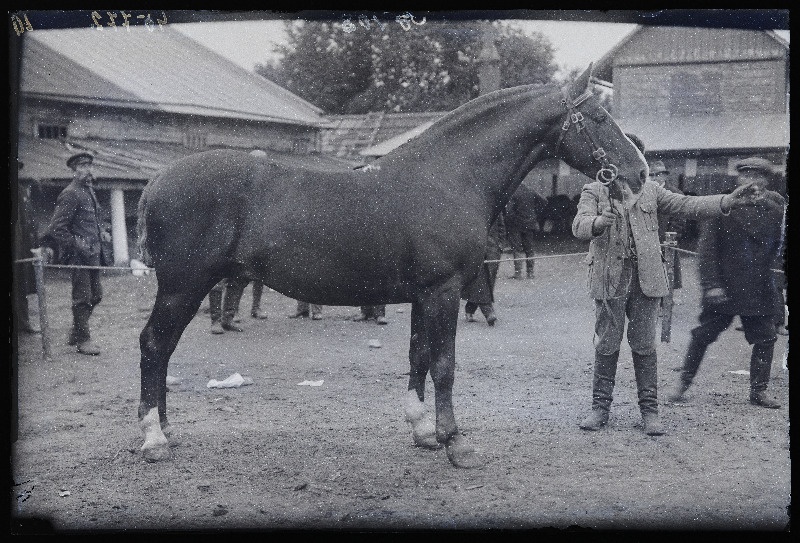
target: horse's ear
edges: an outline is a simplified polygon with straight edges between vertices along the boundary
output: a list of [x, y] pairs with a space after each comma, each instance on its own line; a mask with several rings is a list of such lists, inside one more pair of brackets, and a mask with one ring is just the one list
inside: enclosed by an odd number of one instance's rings
[[586, 91], [591, 85], [591, 76], [593, 67], [593, 63], [590, 63], [587, 69], [573, 82], [572, 87], [575, 96], [579, 95]]

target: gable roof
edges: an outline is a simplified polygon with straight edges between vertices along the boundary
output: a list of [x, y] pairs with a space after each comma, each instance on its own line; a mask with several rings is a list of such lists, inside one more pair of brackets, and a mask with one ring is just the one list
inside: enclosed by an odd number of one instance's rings
[[[634, 38], [638, 38], [641, 33], [654, 29], [684, 29], [687, 27], [666, 27], [650, 25], [638, 25], [625, 36], [611, 49], [596, 62], [593, 68], [593, 75], [599, 79], [610, 82], [612, 82], [613, 74], [613, 66], [614, 60]], [[755, 32], [762, 32], [782, 47], [788, 51], [790, 47], [789, 44], [789, 34], [783, 31], [761, 30]], [[736, 29], [728, 29], [706, 28], [704, 30], [721, 31], [738, 30]], [[754, 30], [743, 29], [737, 29], [752, 32]]]
[[174, 113], [262, 121], [321, 127], [327, 123], [321, 116], [322, 110], [267, 79], [248, 71], [168, 26], [158, 27], [152, 30], [142, 26], [131, 26], [126, 30], [121, 27], [102, 29], [90, 28], [50, 30], [38, 30], [29, 34], [25, 41], [20, 89], [24, 95], [72, 102], [154, 110]]

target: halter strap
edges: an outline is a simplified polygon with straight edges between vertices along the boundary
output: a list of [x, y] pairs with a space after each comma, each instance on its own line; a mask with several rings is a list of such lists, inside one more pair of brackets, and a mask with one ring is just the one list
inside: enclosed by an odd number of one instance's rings
[[588, 89], [574, 100], [571, 99], [566, 87], [562, 87], [560, 90], [563, 97], [560, 103], [566, 108], [567, 112], [556, 146], [556, 152], [557, 152], [565, 135], [573, 123], [576, 126], [577, 132], [585, 137], [592, 149], [592, 155], [593, 159], [601, 163], [601, 167], [597, 172], [595, 177], [597, 181], [607, 186], [617, 177], [618, 169], [614, 164], [609, 161], [604, 150], [601, 146], [597, 145], [591, 135], [585, 130], [584, 115], [576, 108], [593, 95], [592, 89]]

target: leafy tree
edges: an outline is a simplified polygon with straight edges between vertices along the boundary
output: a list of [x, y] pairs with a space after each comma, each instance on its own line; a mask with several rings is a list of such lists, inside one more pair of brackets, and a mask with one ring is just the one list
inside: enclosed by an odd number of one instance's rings
[[[348, 27], [339, 22], [316, 21], [287, 22], [288, 43], [279, 50], [282, 58], [278, 63], [258, 65], [255, 70], [330, 113], [364, 113], [370, 111], [443, 111], [452, 109], [479, 95], [477, 58], [482, 48], [482, 23], [475, 21], [449, 22], [428, 21], [424, 24], [401, 25], [376, 19], [367, 27], [364, 23]], [[501, 86], [506, 87], [529, 83], [546, 83], [551, 81], [557, 68], [554, 63], [552, 44], [542, 35], [527, 36], [518, 29], [494, 22], [498, 37], [496, 43], [500, 58]]]

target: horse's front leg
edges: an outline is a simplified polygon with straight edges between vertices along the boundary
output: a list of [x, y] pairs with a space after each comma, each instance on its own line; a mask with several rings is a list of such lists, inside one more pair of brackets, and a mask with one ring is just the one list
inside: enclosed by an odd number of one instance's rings
[[436, 419], [436, 437], [438, 442], [445, 444], [449, 460], [457, 467], [468, 468], [483, 466], [485, 462], [483, 455], [470, 445], [466, 437], [460, 434], [455, 419], [452, 400], [455, 366], [455, 340], [460, 300], [461, 282], [459, 277], [455, 277], [446, 283], [420, 299], [430, 354], [430, 373], [434, 384]]
[[141, 448], [144, 459], [155, 462], [168, 459], [170, 455], [167, 435], [171, 430], [167, 421], [166, 410], [166, 380], [169, 359], [186, 327], [198, 309], [203, 297], [202, 292], [181, 293], [164, 295], [160, 286], [152, 313], [140, 336], [141, 362], [141, 391], [138, 415], [140, 426], [144, 434], [144, 442]]
[[427, 330], [424, 324], [424, 316], [421, 303], [416, 301], [412, 304], [410, 348], [409, 352], [410, 368], [408, 392], [404, 400], [404, 407], [406, 419], [412, 429], [414, 443], [418, 446], [433, 449], [441, 448], [441, 444], [436, 440], [436, 429], [433, 418], [424, 406], [425, 392], [425, 385], [430, 366], [430, 352], [428, 347]]

